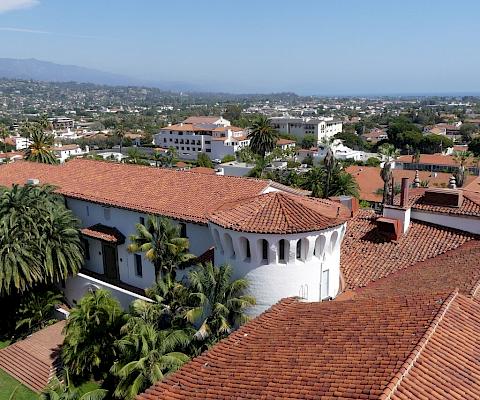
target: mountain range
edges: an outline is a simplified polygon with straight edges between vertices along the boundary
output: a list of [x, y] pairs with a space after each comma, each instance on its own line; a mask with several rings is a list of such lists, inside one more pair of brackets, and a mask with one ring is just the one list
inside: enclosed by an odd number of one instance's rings
[[104, 85], [141, 86], [153, 87], [165, 90], [174, 91], [193, 91], [200, 90], [193, 85], [182, 82], [158, 82], [146, 81], [122, 75], [74, 65], [66, 65], [45, 61], [38, 60], [33, 58], [27, 59], [0, 58], [0, 78], [17, 79], [33, 80], [53, 82], [69, 82], [90, 83]]

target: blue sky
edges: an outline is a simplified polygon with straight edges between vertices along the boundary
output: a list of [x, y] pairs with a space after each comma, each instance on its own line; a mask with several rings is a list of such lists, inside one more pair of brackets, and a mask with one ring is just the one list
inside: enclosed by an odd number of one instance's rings
[[65, 64], [74, 64], [156, 81], [181, 81], [195, 84], [203, 89], [244, 92], [294, 91], [298, 93], [317, 94], [480, 92], [480, 1], [340, 0], [333, 1], [321, 0], [188, 0], [0, 0], [0, 57], [35, 58]]

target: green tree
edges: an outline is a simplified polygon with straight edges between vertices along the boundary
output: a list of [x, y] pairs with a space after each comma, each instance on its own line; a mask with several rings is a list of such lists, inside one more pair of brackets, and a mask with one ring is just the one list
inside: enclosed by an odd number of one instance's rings
[[120, 380], [114, 393], [115, 397], [123, 399], [134, 399], [136, 395], [145, 390], [150, 386], [163, 379], [165, 374], [171, 373], [183, 365], [190, 358], [180, 351], [187, 347], [190, 342], [190, 337], [183, 329], [159, 329], [157, 325], [159, 317], [156, 305], [138, 299], [133, 305], [130, 316], [127, 322], [122, 328], [121, 332], [123, 335], [115, 344], [118, 349], [119, 357], [112, 367], [110, 372]]
[[468, 147], [469, 151], [471, 151], [476, 157], [480, 156], [480, 136], [475, 138], [469, 143]]
[[391, 144], [383, 144], [379, 149], [379, 153], [383, 156], [384, 160], [384, 164], [380, 172], [381, 177], [384, 183], [383, 194], [383, 204], [390, 204], [393, 199], [393, 189], [391, 184], [392, 178], [391, 164], [394, 159], [399, 156], [399, 151]]
[[41, 329], [57, 321], [54, 317], [55, 307], [63, 302], [63, 295], [57, 291], [51, 290], [46, 290], [43, 288], [40, 290], [29, 292], [26, 296], [22, 296], [17, 313], [17, 317], [18, 319], [15, 328], [18, 331], [22, 331], [28, 334], [35, 330]]
[[0, 124], [0, 139], [2, 140], [3, 146], [3, 151], [6, 152], [7, 152], [8, 147], [7, 146], [6, 139], [9, 138], [10, 134], [8, 130], [5, 126]]
[[329, 196], [339, 196], [343, 195], [346, 196], [352, 196], [358, 198], [360, 197], [359, 192], [359, 188], [358, 184], [355, 179], [352, 175], [344, 171], [340, 171], [334, 175], [331, 186]]
[[325, 198], [329, 197], [330, 190], [330, 186], [332, 182], [332, 178], [334, 171], [336, 167], [336, 161], [330, 143], [325, 143], [326, 149], [326, 154], [323, 161], [323, 165], [325, 170], [324, 179], [324, 194], [323, 192]]
[[140, 252], [144, 253], [146, 258], [154, 265], [157, 282], [164, 274], [171, 274], [174, 278], [176, 269], [182, 266], [195, 257], [188, 252], [189, 247], [189, 243], [188, 239], [181, 237], [179, 228], [171, 223], [168, 218], [157, 216], [150, 216], [147, 221], [146, 225], [140, 224], [136, 225], [136, 234], [130, 236], [131, 243], [128, 247], [128, 251], [132, 253]]
[[130, 148], [127, 153], [128, 157], [127, 163], [131, 164], [142, 165], [149, 165], [148, 161], [146, 159], [146, 155], [140, 151], [136, 148]]
[[256, 303], [254, 298], [244, 294], [248, 286], [248, 281], [244, 279], [231, 280], [233, 269], [227, 265], [216, 267], [209, 263], [190, 271], [188, 278], [191, 292], [190, 296], [195, 305], [186, 314], [186, 318], [197, 328], [195, 338], [208, 344], [215, 342], [226, 336], [234, 329], [240, 326], [248, 320], [244, 310]]
[[64, 329], [65, 337], [62, 349], [62, 359], [65, 366], [74, 375], [89, 379], [92, 375], [96, 378], [102, 378], [109, 369], [113, 363], [116, 352], [114, 345], [115, 341], [120, 335], [120, 329], [124, 321], [124, 316], [119, 303], [108, 290], [100, 289], [85, 295], [71, 312]]
[[48, 164], [57, 164], [58, 160], [55, 155], [52, 149], [54, 142], [53, 136], [44, 132], [37, 127], [30, 129], [30, 136], [29, 136], [31, 143], [27, 149], [24, 158], [29, 161], [31, 161]]
[[127, 130], [124, 123], [122, 122], [118, 122], [120, 123], [116, 123], [114, 132], [115, 136], [119, 141], [119, 152], [122, 153], [124, 139], [127, 132]]
[[278, 133], [272, 126], [270, 122], [266, 116], [262, 115], [256, 118], [253, 122], [248, 137], [250, 140], [250, 147], [254, 153], [258, 154], [260, 157], [264, 158], [266, 153], [270, 152], [275, 148], [278, 137]]
[[196, 163], [198, 167], [213, 168], [213, 164], [209, 157], [206, 153], [200, 153], [197, 155], [197, 159]]
[[52, 187], [27, 185], [23, 186], [15, 185], [11, 188], [0, 189], [0, 292], [9, 293], [13, 287], [16, 291], [25, 291], [40, 283], [54, 283], [66, 279], [69, 275], [77, 273], [83, 262], [83, 251], [80, 239], [79, 222], [74, 216], [72, 212], [66, 208], [62, 197], [54, 193]]
[[233, 155], [228, 154], [223, 157], [221, 161], [222, 161], [222, 163], [232, 162], [236, 160], [236, 157]]
[[376, 167], [380, 166], [381, 161], [376, 157], [370, 157], [366, 160], [365, 165], [368, 166], [372, 167]]
[[95, 389], [83, 394], [82, 394], [80, 390], [74, 386], [70, 379], [68, 371], [64, 369], [63, 377], [61, 380], [55, 376], [40, 396], [40, 400], [103, 400], [107, 396], [108, 392], [106, 389]]
[[468, 123], [466, 123], [461, 125], [459, 130], [462, 137], [462, 139], [464, 143], [468, 143], [473, 139], [473, 135], [478, 131], [478, 127], [476, 125]]
[[315, 197], [320, 198], [324, 197], [324, 186], [323, 186], [325, 178], [325, 172], [324, 168], [318, 166], [310, 169], [310, 171], [306, 174], [306, 178], [303, 185], [302, 184], [303, 189], [309, 190], [312, 192], [312, 196]]
[[453, 153], [454, 160], [456, 161], [458, 165], [458, 169], [454, 174], [456, 181], [456, 183], [458, 187], [462, 187], [463, 186], [465, 182], [466, 168], [467, 161], [471, 159], [473, 155], [470, 151], [457, 151]]
[[316, 146], [317, 145], [317, 141], [315, 135], [311, 134], [305, 134], [301, 140], [300, 142], [300, 146], [304, 149], [309, 149]]

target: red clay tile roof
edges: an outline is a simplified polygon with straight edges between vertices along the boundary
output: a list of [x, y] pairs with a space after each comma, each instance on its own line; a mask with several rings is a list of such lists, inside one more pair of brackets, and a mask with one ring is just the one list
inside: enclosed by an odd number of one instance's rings
[[456, 248], [440, 255], [417, 263], [407, 268], [399, 270], [364, 287], [342, 293], [336, 300], [349, 299], [361, 299], [420, 294], [425, 291], [443, 292], [457, 290], [465, 296], [474, 297], [479, 294], [480, 282], [480, 269], [478, 265], [480, 258], [480, 239], [471, 240]]
[[222, 118], [219, 116], [191, 116], [184, 120], [183, 123], [195, 124], [214, 123], [220, 119]]
[[195, 167], [188, 170], [188, 172], [192, 172], [204, 174], [211, 175], [216, 175], [216, 171], [214, 169], [205, 167]]
[[374, 212], [362, 210], [347, 223], [347, 230], [341, 248], [341, 268], [347, 289], [364, 286], [371, 282], [384, 277], [394, 272], [408, 267], [456, 248], [475, 238], [473, 234], [422, 222], [412, 221], [408, 232], [397, 241], [389, 241], [377, 230], [375, 221], [377, 216]]
[[222, 202], [235, 201], [260, 194], [268, 187], [268, 181], [246, 178], [188, 173], [166, 169], [82, 159], [76, 159], [61, 165], [49, 165], [22, 161], [0, 166], [0, 185], [9, 186], [15, 183], [24, 184], [29, 177], [39, 179], [41, 183], [49, 183], [59, 187], [58, 192], [68, 197], [149, 213], [157, 214], [192, 222], [207, 223], [206, 215], [217, 208]]
[[430, 336], [433, 329], [431, 324], [438, 324], [448, 308], [453, 296], [447, 293], [376, 300], [366, 300], [305, 303], [289, 299], [284, 300], [184, 366], [180, 370], [153, 386], [137, 398], [146, 400], [193, 399], [340, 399], [378, 399], [401, 368]]
[[278, 146], [291, 144], [295, 144], [296, 142], [293, 140], [281, 138], [277, 140], [276, 145]]
[[[478, 333], [480, 329], [480, 303], [458, 294], [446, 305], [444, 314], [439, 316], [437, 324], [430, 327], [430, 336], [425, 338], [423, 348], [419, 345], [419, 354], [412, 354], [409, 370], [403, 378], [399, 376], [400, 382], [391, 381], [397, 386], [390, 398], [394, 400], [419, 399], [437, 400], [444, 399], [480, 399], [480, 337]], [[389, 394], [386, 390], [385, 395]]]
[[[424, 197], [426, 189], [424, 188], [416, 188], [410, 190], [408, 203], [412, 208], [417, 210], [438, 213], [456, 215], [473, 216], [480, 217], [480, 193], [476, 193], [472, 191], [463, 190], [463, 201], [460, 207], [455, 207], [441, 206], [428, 204]], [[400, 196], [396, 196], [395, 200], [395, 204], [399, 204], [400, 200]]]
[[278, 234], [317, 231], [337, 226], [345, 222], [350, 216], [349, 210], [340, 204], [329, 200], [317, 199], [280, 192], [272, 192], [233, 203], [226, 203], [209, 215], [209, 220], [216, 224], [229, 229], [245, 232], [266, 233]]
[[81, 233], [85, 236], [111, 243], [122, 244], [125, 242], [125, 237], [118, 229], [100, 224], [96, 224], [90, 227], [81, 229]]
[[465, 186], [464, 189], [465, 190], [477, 193], [480, 193], [480, 177], [478, 177], [470, 183]]
[[47, 385], [52, 377], [55, 375], [60, 364], [58, 357], [59, 349], [63, 342], [63, 335], [62, 331], [66, 321], [60, 321], [32, 334], [25, 339], [14, 343], [7, 347], [0, 350], [0, 367], [16, 379], [31, 389], [37, 392], [41, 392]]
[[[375, 202], [382, 202], [382, 195], [377, 193], [378, 189], [383, 189], [383, 181], [380, 176], [380, 167], [375, 167], [355, 166], [353, 165], [346, 168], [346, 171], [352, 175], [358, 183], [360, 192], [360, 199]], [[428, 171], [419, 171], [419, 177], [421, 181], [429, 181], [429, 187], [447, 187], [451, 176], [451, 173], [438, 173], [434, 174]], [[412, 183], [415, 177], [415, 171], [413, 170], [393, 169], [392, 172], [395, 182], [400, 184], [402, 178], [409, 178], [410, 183]], [[474, 181], [475, 177], [471, 175], [466, 175], [466, 185]]]
[[[458, 162], [455, 160], [453, 155], [433, 154], [420, 154], [420, 164], [427, 164], [445, 166], [458, 166]], [[408, 163], [412, 163], [414, 162], [411, 155], [403, 155], [397, 158], [397, 162]], [[473, 157], [467, 160], [466, 166], [474, 166], [475, 164]]]

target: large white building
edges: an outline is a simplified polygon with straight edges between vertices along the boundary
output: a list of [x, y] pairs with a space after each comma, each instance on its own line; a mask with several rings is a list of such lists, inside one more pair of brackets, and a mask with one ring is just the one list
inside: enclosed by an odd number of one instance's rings
[[269, 119], [273, 127], [283, 134], [290, 134], [300, 138], [304, 137], [306, 135], [312, 135], [316, 138], [317, 142], [321, 142], [324, 139], [332, 138], [335, 134], [342, 132], [342, 122], [331, 117], [316, 117], [314, 118], [306, 117], [281, 116], [283, 117], [273, 117]]
[[205, 153], [213, 160], [218, 159], [220, 160], [227, 155], [233, 155], [242, 148], [249, 145], [249, 141], [245, 130], [237, 127], [231, 126], [230, 122], [222, 117], [209, 117], [203, 116], [199, 117], [190, 117], [181, 123], [162, 128], [158, 134], [154, 135], [154, 145], [164, 148], [174, 147], [181, 159], [192, 160], [196, 159], [199, 153]]

